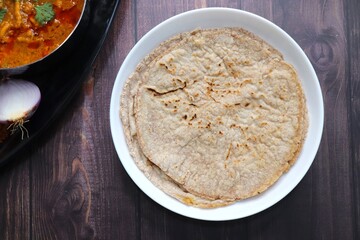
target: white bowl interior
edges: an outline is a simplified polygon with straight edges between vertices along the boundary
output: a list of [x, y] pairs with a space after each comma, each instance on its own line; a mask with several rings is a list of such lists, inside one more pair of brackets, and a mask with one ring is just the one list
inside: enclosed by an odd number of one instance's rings
[[[122, 164], [129, 175], [142, 191], [159, 204], [179, 214], [197, 219], [210, 220], [228, 220], [242, 218], [259, 212], [275, 204], [289, 193], [302, 179], [312, 164], [318, 149], [322, 135], [324, 114], [322, 94], [316, 74], [310, 62], [303, 51], [291, 37], [276, 25], [261, 17], [241, 10], [224, 8], [204, 8], [183, 13], [168, 19], [152, 29], [138, 42], [130, 52], [122, 65], [116, 78], [111, 98], [110, 115], [111, 128], [114, 144]], [[137, 64], [161, 42], [181, 32], [189, 31], [199, 28], [214, 28], [217, 27], [241, 27], [259, 36], [281, 52], [286, 60], [294, 66], [297, 71], [305, 93], [309, 117], [309, 130], [301, 153], [298, 160], [290, 170], [279, 179], [276, 183], [263, 193], [255, 197], [240, 201], [232, 205], [214, 209], [203, 209], [187, 206], [167, 195], [152, 184], [136, 166], [129, 153], [126, 143], [119, 114], [120, 108], [120, 97], [123, 85], [127, 78], [134, 70]]]

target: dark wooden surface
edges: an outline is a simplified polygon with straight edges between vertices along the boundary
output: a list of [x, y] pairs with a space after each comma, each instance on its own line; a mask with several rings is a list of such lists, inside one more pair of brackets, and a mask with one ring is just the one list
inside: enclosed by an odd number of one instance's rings
[[[179, 239], [360, 239], [360, 51], [360, 1], [356, 0], [184, 0], [122, 0], [108, 37], [90, 76], [65, 113], [41, 139], [27, 152], [0, 171], [0, 239]], [[136, 187], [123, 168], [113, 147], [109, 124], [109, 105], [112, 87], [118, 70], [127, 54], [137, 41], [149, 30], [162, 21], [178, 13], [197, 8], [215, 6], [230, 7], [246, 10], [267, 18], [281, 27], [293, 37], [305, 51], [317, 72], [323, 93], [325, 106], [325, 119], [324, 132], [319, 151], [311, 168], [299, 185], [284, 199], [272, 207], [258, 214], [242, 219], [223, 222], [209, 222], [189, 219], [168, 211], [151, 200]]]

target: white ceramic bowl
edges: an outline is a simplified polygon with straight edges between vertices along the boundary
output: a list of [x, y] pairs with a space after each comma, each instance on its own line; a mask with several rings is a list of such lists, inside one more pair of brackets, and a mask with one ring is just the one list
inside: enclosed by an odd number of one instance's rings
[[[110, 121], [113, 141], [120, 160], [128, 174], [141, 190], [158, 203], [168, 209], [179, 214], [193, 218], [207, 220], [228, 220], [242, 218], [259, 212], [275, 204], [288, 194], [302, 179], [312, 164], [318, 149], [322, 135], [324, 114], [322, 94], [316, 74], [310, 62], [303, 51], [289, 35], [270, 21], [251, 13], [235, 9], [221, 8], [204, 8], [182, 13], [163, 22], [152, 29], [137, 43], [127, 56], [120, 69], [115, 82], [111, 98], [110, 115]], [[213, 209], [201, 209], [188, 206], [167, 195], [152, 184], [136, 166], [128, 151], [119, 115], [120, 107], [120, 97], [124, 83], [128, 77], [134, 70], [137, 64], [161, 42], [181, 32], [188, 31], [198, 28], [213, 28], [215, 27], [241, 27], [259, 36], [281, 52], [284, 56], [285, 60], [293, 65], [297, 71], [301, 81], [306, 97], [309, 116], [309, 130], [301, 154], [292, 168], [286, 173], [272, 186], [260, 195], [241, 201], [229, 206]]]

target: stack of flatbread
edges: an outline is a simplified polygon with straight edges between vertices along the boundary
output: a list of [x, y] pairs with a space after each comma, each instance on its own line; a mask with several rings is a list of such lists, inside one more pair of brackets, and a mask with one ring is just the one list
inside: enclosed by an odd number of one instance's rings
[[121, 117], [130, 153], [137, 165], [151, 182], [167, 194], [186, 204], [203, 208], [211, 208], [227, 205], [239, 200], [251, 197], [264, 191], [277, 181], [295, 162], [301, 150], [307, 129], [307, 113], [304, 95], [299, 79], [293, 67], [284, 61], [283, 56], [276, 50], [258, 37], [240, 28], [224, 28], [220, 29], [200, 29], [180, 34], [162, 43], [140, 63], [124, 85], [121, 101]]

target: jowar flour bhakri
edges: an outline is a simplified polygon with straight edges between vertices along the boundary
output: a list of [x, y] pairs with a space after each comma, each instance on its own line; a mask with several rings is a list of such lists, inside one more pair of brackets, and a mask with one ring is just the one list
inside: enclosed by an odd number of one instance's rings
[[294, 164], [301, 150], [307, 129], [307, 113], [304, 95], [300, 82], [293, 67], [284, 61], [283, 55], [258, 37], [241, 28], [222, 28], [220, 29], [201, 29], [180, 34], [164, 42], [141, 62], [125, 84], [121, 99], [121, 117], [130, 153], [137, 165], [151, 181], [164, 192], [186, 204], [204, 208], [220, 207], [259, 194], [268, 188]]

